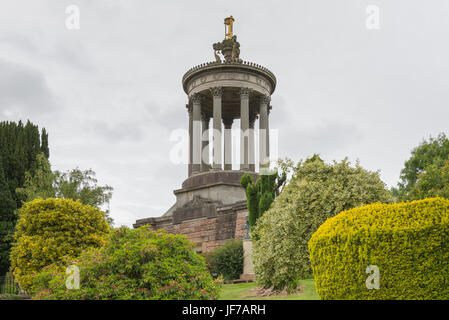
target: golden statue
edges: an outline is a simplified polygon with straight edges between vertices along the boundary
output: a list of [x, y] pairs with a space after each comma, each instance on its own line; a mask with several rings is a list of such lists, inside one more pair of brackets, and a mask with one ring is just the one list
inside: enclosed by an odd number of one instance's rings
[[231, 16], [224, 19], [225, 29], [225, 40], [228, 39], [232, 39], [233, 35], [233, 24], [235, 20], [233, 20], [235, 19]]

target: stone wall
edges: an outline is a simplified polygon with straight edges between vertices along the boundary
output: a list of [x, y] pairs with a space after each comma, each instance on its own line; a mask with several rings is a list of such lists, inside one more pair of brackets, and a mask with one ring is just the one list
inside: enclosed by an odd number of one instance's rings
[[200, 253], [203, 253], [211, 251], [218, 246], [223, 245], [228, 239], [242, 239], [246, 234], [246, 221], [248, 214], [246, 206], [246, 202], [240, 202], [230, 205], [214, 206], [215, 215], [208, 210], [201, 210], [205, 215], [198, 217], [200, 215], [192, 213], [188, 214], [182, 212], [184, 220], [179, 218], [176, 210], [172, 216], [166, 217], [145, 219], [145, 221], [141, 220], [139, 225], [134, 225], [134, 227], [145, 224], [150, 224], [155, 229], [163, 229], [170, 233], [177, 234], [183, 234], [195, 243], [195, 250]]

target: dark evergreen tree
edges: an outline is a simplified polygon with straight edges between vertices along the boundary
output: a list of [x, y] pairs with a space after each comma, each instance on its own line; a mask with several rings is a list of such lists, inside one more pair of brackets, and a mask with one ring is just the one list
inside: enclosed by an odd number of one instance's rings
[[248, 216], [248, 222], [250, 227], [254, 227], [258, 219], [262, 216], [264, 212], [268, 210], [271, 204], [279, 193], [280, 188], [285, 184], [287, 176], [284, 171], [280, 176], [277, 172], [269, 172], [269, 174], [262, 174], [255, 184], [251, 174], [244, 174], [241, 179], [241, 186], [246, 189]]
[[16, 209], [16, 204], [9, 189], [9, 187], [3, 172], [2, 159], [0, 155], [0, 275], [2, 275], [9, 271], [9, 254], [11, 246], [11, 241], [13, 237], [15, 218], [14, 210]]
[[42, 129], [41, 140], [41, 152], [44, 153], [45, 156], [48, 160], [49, 158], [49, 154], [48, 137], [48, 133], [47, 133], [45, 128]]
[[34, 175], [37, 165], [36, 159], [38, 154], [42, 152], [42, 148], [48, 149], [48, 136], [45, 130], [45, 141], [41, 141], [39, 130], [38, 126], [34, 125], [28, 120], [25, 126], [20, 120], [18, 123], [5, 121], [0, 123], [0, 210], [0, 277], [5, 270], [9, 269], [8, 261], [10, 244], [12, 239], [16, 217], [13, 211], [21, 206], [21, 201], [15, 190], [24, 186], [26, 172]]

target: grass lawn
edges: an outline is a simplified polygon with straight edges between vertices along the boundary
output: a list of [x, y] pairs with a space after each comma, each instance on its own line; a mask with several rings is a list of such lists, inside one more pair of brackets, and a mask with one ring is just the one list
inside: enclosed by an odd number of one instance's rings
[[305, 280], [301, 280], [299, 281], [303, 288], [303, 290], [299, 293], [294, 294], [286, 296], [256, 297], [250, 297], [254, 294], [250, 290], [257, 287], [256, 282], [250, 283], [228, 284], [224, 284], [220, 295], [219, 300], [266, 300], [319, 300], [319, 297], [316, 291], [313, 279], [307, 279]]

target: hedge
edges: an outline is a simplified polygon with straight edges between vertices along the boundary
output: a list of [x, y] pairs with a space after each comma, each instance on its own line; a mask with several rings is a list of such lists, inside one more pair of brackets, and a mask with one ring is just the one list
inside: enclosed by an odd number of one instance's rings
[[[328, 220], [315, 232], [308, 243], [317, 292], [324, 299], [449, 299], [449, 220], [449, 200], [441, 198], [432, 198], [423, 200], [393, 204], [374, 204], [347, 210]], [[368, 273], [367, 266], [377, 266], [379, 270], [379, 289], [368, 289], [372, 273]]]

